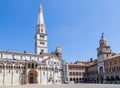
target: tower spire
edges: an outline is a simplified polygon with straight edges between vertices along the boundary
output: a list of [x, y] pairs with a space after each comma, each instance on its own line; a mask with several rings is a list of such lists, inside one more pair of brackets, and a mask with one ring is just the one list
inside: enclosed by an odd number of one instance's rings
[[44, 20], [43, 13], [42, 5], [41, 3], [39, 7], [38, 18], [37, 25], [44, 24]]

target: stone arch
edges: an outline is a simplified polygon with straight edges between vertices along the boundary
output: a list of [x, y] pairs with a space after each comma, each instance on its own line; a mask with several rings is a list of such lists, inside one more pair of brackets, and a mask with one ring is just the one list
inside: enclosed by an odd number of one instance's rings
[[74, 84], [75, 82], [75, 78], [73, 78]]
[[79, 81], [79, 78], [76, 78], [76, 83], [80, 82]]
[[73, 81], [72, 77], [71, 79], [70, 77], [70, 81]]
[[120, 80], [119, 76], [115, 76], [115, 80], [118, 80], [116, 81]]
[[33, 69], [29, 71], [28, 74], [28, 82], [29, 84], [38, 83], [37, 76], [38, 78], [38, 72], [35, 70]]
[[110, 81], [110, 79], [108, 75], [106, 78], [107, 81]]
[[114, 81], [114, 76], [111, 76], [111, 81]]

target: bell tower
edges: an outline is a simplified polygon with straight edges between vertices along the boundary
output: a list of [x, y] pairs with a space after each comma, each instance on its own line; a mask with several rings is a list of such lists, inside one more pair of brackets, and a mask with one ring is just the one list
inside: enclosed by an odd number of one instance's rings
[[42, 5], [40, 5], [39, 10], [37, 23], [36, 28], [35, 41], [35, 53], [37, 54], [48, 53], [47, 42], [47, 37], [45, 25], [44, 20], [43, 14]]

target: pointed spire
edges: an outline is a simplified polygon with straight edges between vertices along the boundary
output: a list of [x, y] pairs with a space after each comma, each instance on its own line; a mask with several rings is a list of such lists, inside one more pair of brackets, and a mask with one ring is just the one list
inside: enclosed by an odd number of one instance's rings
[[37, 25], [44, 24], [43, 12], [42, 8], [42, 4], [41, 3], [39, 9], [38, 18]]

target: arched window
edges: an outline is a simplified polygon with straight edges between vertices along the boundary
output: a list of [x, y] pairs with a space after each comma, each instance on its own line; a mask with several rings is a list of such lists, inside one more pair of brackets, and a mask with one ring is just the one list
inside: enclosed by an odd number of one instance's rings
[[30, 64], [28, 64], [28, 68], [30, 68]]
[[45, 50], [41, 49], [40, 54], [41, 55], [45, 52], [43, 51]]
[[73, 76], [75, 76], [75, 72], [73, 72]]
[[32, 62], [32, 70], [34, 68], [34, 64]]
[[70, 72], [70, 77], [72, 74], [72, 72]]
[[81, 72], [79, 72], [79, 76], [81, 76]]
[[78, 72], [76, 72], [76, 76], [78, 76]]

